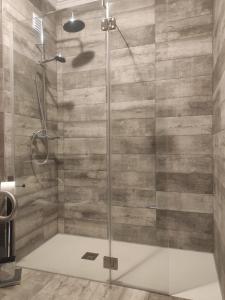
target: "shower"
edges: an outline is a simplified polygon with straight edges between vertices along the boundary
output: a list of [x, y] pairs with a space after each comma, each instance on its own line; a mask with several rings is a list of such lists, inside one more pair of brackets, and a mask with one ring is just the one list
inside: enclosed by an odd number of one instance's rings
[[[177, 295], [175, 299], [219, 300], [213, 290], [219, 288], [214, 257], [223, 286], [225, 280], [225, 217], [224, 178], [225, 174], [224, 155], [225, 125], [225, 57], [224, 53], [225, 41], [225, 0], [215, 0], [216, 6], [213, 12], [212, 0], [181, 1], [76, 0], [19, 0], [17, 5], [9, 0], [3, 0], [10, 5], [3, 7], [3, 38], [2, 85], [3, 109], [0, 115], [2, 131], [2, 151], [0, 157], [2, 188], [6, 187], [14, 190], [19, 203], [15, 224], [16, 253], [18, 265], [26, 270], [21, 286], [9, 291], [9, 299], [75, 298], [79, 300], [140, 299], [170, 299], [169, 295]], [[0, 243], [0, 281], [7, 276], [1, 274], [1, 247]], [[5, 291], [0, 289], [0, 299], [5, 297]], [[33, 30], [31, 24], [32, 12], [36, 13], [33, 22]], [[0, 242], [1, 238], [1, 216], [0, 212]]]
[[[47, 123], [47, 114], [46, 91], [46, 64], [54, 61], [61, 63], [66, 63], [65, 57], [60, 53], [59, 53], [52, 57], [46, 59], [46, 45], [44, 40], [44, 36], [43, 19], [33, 13], [32, 26], [33, 30], [38, 39], [39, 43], [36, 45], [39, 50], [41, 54], [41, 60], [37, 63], [42, 67], [40, 72], [37, 71], [34, 78], [34, 82], [35, 92], [38, 103], [39, 110], [41, 122], [41, 129], [38, 129], [32, 133], [31, 140], [30, 148], [32, 167], [34, 162], [39, 165], [43, 165], [47, 163], [49, 158], [49, 139], [53, 140], [59, 138], [56, 136], [52, 136], [54, 137], [49, 136], [48, 132]], [[32, 148], [36, 148], [35, 152], [39, 152], [37, 148], [38, 148], [38, 141], [41, 141], [41, 145], [44, 146], [46, 155], [43, 159], [34, 159], [34, 149]]]
[[33, 156], [33, 146], [34, 148], [36, 141], [37, 143], [37, 139], [41, 141], [45, 148], [46, 154], [45, 158], [40, 160], [39, 159], [35, 160], [36, 165], [37, 164], [45, 164], [48, 162], [49, 154], [49, 139], [55, 139], [59, 138], [54, 136], [53, 137], [49, 136], [47, 126], [47, 116], [46, 89], [46, 69], [45, 64], [55, 61], [57, 62], [64, 63], [66, 62], [66, 60], [61, 54], [57, 54], [57, 55], [51, 58], [45, 59], [45, 45], [43, 44], [41, 48], [42, 49], [43, 49], [42, 55], [43, 59], [39, 63], [42, 68], [41, 72], [36, 72], [34, 80], [36, 98], [37, 98], [40, 115], [41, 121], [41, 126], [42, 128], [37, 130], [33, 132], [31, 139], [31, 157], [32, 165], [34, 161]]

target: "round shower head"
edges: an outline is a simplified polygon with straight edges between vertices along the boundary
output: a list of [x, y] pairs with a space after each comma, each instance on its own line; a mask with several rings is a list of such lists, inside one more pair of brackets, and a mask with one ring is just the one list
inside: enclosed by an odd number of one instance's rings
[[73, 14], [72, 12], [72, 16], [69, 21], [68, 21], [63, 25], [63, 29], [67, 32], [71, 33], [76, 32], [78, 32], [84, 29], [85, 27], [85, 23], [81, 20], [75, 19]]

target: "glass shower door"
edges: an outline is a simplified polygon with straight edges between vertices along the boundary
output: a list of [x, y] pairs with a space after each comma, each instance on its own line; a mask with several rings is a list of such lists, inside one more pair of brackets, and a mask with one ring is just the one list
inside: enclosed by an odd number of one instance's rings
[[[122, 285], [167, 293], [169, 261], [167, 247], [169, 243], [157, 226], [157, 217], [155, 167], [156, 150], [155, 143], [155, 59], [154, 21], [153, 2], [120, 0], [107, 2], [105, 11], [99, 1], [75, 8], [76, 16], [85, 22], [85, 30], [77, 33], [67, 33], [63, 31], [63, 25], [71, 15], [72, 8], [51, 15], [44, 19], [44, 26], [49, 26], [46, 35], [46, 56], [51, 57], [60, 52], [66, 59], [66, 63], [55, 62], [45, 65], [46, 77], [46, 94], [47, 126], [50, 138], [48, 142], [42, 135], [33, 135], [43, 125], [37, 90], [43, 95], [41, 80], [44, 68], [39, 64], [40, 51], [36, 37], [32, 29], [32, 9], [30, 17], [24, 22], [19, 21], [14, 23], [12, 66], [14, 90], [15, 165], [16, 191], [19, 202], [19, 212], [17, 218], [17, 252], [23, 266], [46, 271], [105, 282], [109, 280]], [[118, 27], [114, 30], [106, 31], [106, 38], [100, 27], [101, 19], [115, 17]], [[47, 162], [40, 164], [46, 160], [46, 153], [49, 153]]]
[[[19, 203], [19, 207], [16, 222], [16, 232], [17, 254], [19, 264], [23, 267], [104, 282], [109, 280], [109, 269], [103, 267], [103, 257], [109, 255], [109, 247], [107, 231], [107, 215], [108, 211], [107, 192], [107, 153], [106, 140], [107, 132], [106, 97], [105, 36], [101, 29], [101, 20], [104, 15], [104, 10], [99, 2], [79, 6], [45, 15], [30, 5], [30, 1], [24, 1], [29, 7], [30, 16], [24, 21], [14, 21], [13, 32], [11, 36], [11, 75], [13, 79], [14, 120], [15, 136], [14, 142], [15, 150], [15, 164], [16, 192]], [[86, 24], [84, 30], [75, 33], [65, 32], [63, 26], [71, 17], [72, 13]], [[33, 29], [33, 12], [42, 19], [44, 31], [44, 46], [40, 38], [40, 34]], [[50, 61], [40, 65], [43, 47], [45, 51], [45, 57], [51, 59], [57, 54], [61, 54], [66, 59], [65, 63]], [[48, 139], [43, 132], [43, 117], [46, 113]], [[43, 73], [46, 79], [45, 93], [43, 89]]]
[[155, 121], [155, 58], [156, 54], [155, 33], [155, 12], [154, 1], [140, 1], [119, 0], [107, 2], [108, 17], [116, 18], [117, 29], [108, 31], [108, 94], [109, 102], [108, 106], [109, 130], [110, 139], [108, 143], [109, 149], [109, 167], [111, 246], [111, 276], [112, 282], [127, 286], [169, 294], [169, 254], [168, 249], [169, 241], [161, 232], [157, 222], [156, 179], [156, 160]]

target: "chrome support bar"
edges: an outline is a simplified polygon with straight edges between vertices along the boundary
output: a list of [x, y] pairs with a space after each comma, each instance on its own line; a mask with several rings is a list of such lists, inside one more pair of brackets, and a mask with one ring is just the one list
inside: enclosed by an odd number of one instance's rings
[[17, 209], [17, 201], [13, 194], [7, 191], [0, 191], [0, 195], [2, 195], [6, 197], [11, 203], [12, 209], [11, 208], [11, 213], [9, 215], [5, 216], [0, 216], [0, 222], [8, 222], [13, 220]]
[[106, 1], [105, 0], [101, 0], [101, 4], [103, 8], [106, 8]]

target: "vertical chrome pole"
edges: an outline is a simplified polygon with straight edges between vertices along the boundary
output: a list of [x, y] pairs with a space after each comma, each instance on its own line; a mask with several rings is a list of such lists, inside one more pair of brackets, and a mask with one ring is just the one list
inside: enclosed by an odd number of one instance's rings
[[[108, 224], [107, 228], [108, 230], [109, 252], [109, 256], [111, 260], [112, 254], [112, 213], [111, 192], [111, 78], [110, 57], [110, 34], [109, 30], [106, 30], [106, 91], [107, 113], [107, 134], [106, 132], [107, 140], [107, 169], [108, 173], [107, 180], [107, 189], [108, 211]], [[104, 0], [103, 3], [105, 6], [106, 18], [109, 18], [110, 10], [110, 5], [108, 1], [106, 4]], [[109, 282], [111, 285], [112, 279], [112, 270], [110, 266], [109, 271]]]

